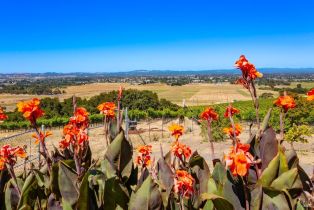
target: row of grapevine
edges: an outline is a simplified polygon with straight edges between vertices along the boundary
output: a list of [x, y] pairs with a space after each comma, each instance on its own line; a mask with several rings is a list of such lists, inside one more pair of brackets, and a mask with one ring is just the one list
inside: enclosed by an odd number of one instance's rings
[[[193, 118], [198, 118], [199, 114], [203, 111], [206, 106], [195, 106], [189, 107], [181, 108], [176, 111], [169, 109], [157, 110], [150, 108], [144, 111], [142, 110], [129, 110], [128, 115], [129, 119], [134, 120], [141, 120], [149, 118], [149, 119], [172, 118], [184, 117]], [[238, 120], [251, 121], [255, 119], [255, 111], [252, 106], [251, 101], [238, 101], [233, 103], [233, 106], [239, 109], [242, 114], [238, 116]], [[68, 117], [56, 117], [49, 119], [40, 119], [38, 122], [39, 125], [44, 125], [47, 127], [60, 127], [65, 125], [68, 121]], [[30, 125], [28, 121], [20, 121], [14, 122], [11, 121], [0, 124], [0, 129], [5, 130], [28, 129]], [[267, 111], [272, 105], [272, 99], [264, 99], [260, 101], [260, 112], [261, 118], [264, 117]], [[222, 116], [229, 103], [224, 103], [220, 104], [216, 104], [211, 106]], [[102, 114], [94, 114], [90, 116], [90, 123], [98, 123], [102, 122], [103, 118]], [[274, 121], [270, 120], [274, 127], [277, 127], [280, 123], [275, 120]], [[275, 110], [274, 115], [274, 119], [277, 119], [279, 114]]]

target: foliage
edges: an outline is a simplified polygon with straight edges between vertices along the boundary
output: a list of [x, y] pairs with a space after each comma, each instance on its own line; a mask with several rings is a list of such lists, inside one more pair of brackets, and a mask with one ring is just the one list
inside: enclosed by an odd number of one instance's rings
[[299, 125], [293, 124], [293, 126], [287, 131], [285, 135], [285, 139], [286, 141], [291, 143], [295, 142], [299, 142], [306, 143], [308, 142], [306, 137], [310, 137], [313, 133], [312, 128], [306, 125]]

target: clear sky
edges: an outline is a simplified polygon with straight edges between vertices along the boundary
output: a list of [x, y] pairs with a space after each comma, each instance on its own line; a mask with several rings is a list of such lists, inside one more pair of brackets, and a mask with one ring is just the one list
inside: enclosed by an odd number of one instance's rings
[[314, 67], [314, 0], [246, 0], [240, 1], [227, 0], [116, 0], [104, 1], [56, 0], [50, 1], [40, 0], [36, 1], [30, 0], [2, 0], [0, 4], [0, 73], [17, 72], [90, 72], [123, 71], [142, 69], [159, 69], [186, 70], [219, 69], [232, 68], [234, 61], [243, 53], [258, 67]]

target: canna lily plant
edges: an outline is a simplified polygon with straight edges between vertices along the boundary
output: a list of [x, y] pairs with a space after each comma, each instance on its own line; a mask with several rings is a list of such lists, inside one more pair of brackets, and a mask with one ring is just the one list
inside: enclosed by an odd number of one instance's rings
[[[40, 105], [40, 100], [36, 99], [18, 103], [18, 110], [29, 120], [35, 131], [33, 137], [40, 145], [43, 161], [38, 166], [34, 165], [20, 174], [15, 173], [14, 166], [18, 158], [26, 158], [26, 154], [23, 148], [6, 145], [0, 149], [0, 209], [42, 209], [67, 210], [76, 209], [85, 210], [152, 209], [179, 210], [188, 209], [221, 210], [244, 209], [248, 210], [271, 209], [306, 209], [313, 208], [313, 185], [311, 180], [299, 164], [297, 155], [294, 150], [287, 150], [282, 144], [285, 140], [284, 129], [281, 130], [280, 139], [277, 139], [275, 131], [268, 123], [272, 113], [271, 107], [262, 122], [259, 118], [258, 99], [254, 82], [256, 78], [263, 77], [245, 57], [241, 56], [235, 66], [241, 70], [243, 76], [236, 82], [241, 84], [250, 92], [256, 112], [256, 125], [248, 140], [239, 138], [242, 128], [240, 124], [234, 122], [233, 116], [241, 112], [230, 104], [227, 108], [224, 117], [230, 121], [230, 125], [221, 132], [225, 132], [230, 138], [232, 146], [224, 156], [219, 158], [215, 156], [215, 151], [211, 139], [211, 123], [219, 119], [215, 110], [209, 107], [201, 113], [200, 118], [207, 122], [210, 144], [211, 160], [205, 160], [197, 151], [193, 152], [189, 146], [181, 142], [184, 134], [184, 126], [177, 124], [173, 124], [168, 128], [173, 139], [170, 150], [165, 154], [160, 144], [160, 159], [155, 159], [152, 155], [153, 147], [149, 145], [142, 145], [134, 150], [131, 142], [127, 139], [121, 126], [122, 118], [121, 111], [122, 88], [119, 89], [116, 103], [110, 102], [101, 103], [98, 107], [99, 111], [104, 115], [105, 155], [97, 160], [93, 158], [89, 143], [88, 129], [89, 125], [88, 113], [85, 108], [77, 106], [73, 99], [73, 115], [63, 130], [63, 136], [58, 146], [48, 151], [45, 139], [51, 135], [50, 131], [44, 132], [37, 126], [37, 119], [44, 115]], [[274, 103], [281, 111], [282, 128], [284, 128], [283, 119], [289, 110], [297, 106], [292, 97], [285, 95], [278, 98]], [[313, 89], [307, 95], [308, 102], [313, 100]], [[213, 161], [213, 170], [208, 165], [209, 161]]]

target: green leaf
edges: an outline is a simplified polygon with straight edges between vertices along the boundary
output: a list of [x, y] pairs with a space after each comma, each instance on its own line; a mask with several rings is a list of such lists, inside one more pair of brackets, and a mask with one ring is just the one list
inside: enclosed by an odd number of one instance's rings
[[223, 185], [223, 192], [222, 196], [231, 203], [234, 207], [234, 208], [238, 210], [245, 209], [245, 197], [243, 187], [242, 179], [241, 179], [237, 177], [233, 177], [233, 176], [228, 169], [225, 183]]
[[279, 170], [278, 175], [280, 175], [288, 171], [289, 169], [287, 159], [284, 153], [283, 152], [281, 148], [279, 151], [279, 160], [280, 158]]
[[297, 167], [299, 163], [299, 159], [296, 152], [294, 151], [296, 150], [288, 150], [290, 151], [286, 151], [286, 156], [288, 164], [289, 169]]
[[105, 157], [110, 163], [118, 172], [121, 176], [124, 181], [128, 180], [131, 174], [133, 161], [132, 157], [133, 155], [133, 150], [132, 146], [128, 140], [126, 140], [125, 136], [123, 131], [121, 131], [111, 143], [109, 146], [105, 155]]
[[214, 204], [212, 200], [207, 200], [203, 209], [204, 210], [214, 210]]
[[123, 185], [122, 184], [116, 176], [105, 181], [104, 198], [104, 209], [107, 210], [115, 209], [117, 206], [118, 205], [124, 209], [126, 209], [128, 204], [129, 198], [128, 192], [125, 186]]
[[72, 206], [77, 202], [78, 196], [77, 177], [77, 175], [75, 171], [67, 165], [64, 161], [60, 161], [59, 164], [58, 183], [61, 195], [62, 195], [62, 198], [66, 204], [67, 205], [68, 204]]
[[[200, 156], [197, 152], [194, 152], [190, 158], [189, 163], [191, 173], [195, 180], [195, 183], [196, 193], [199, 194], [207, 193], [208, 191], [207, 186], [208, 188], [208, 181], [210, 177], [210, 171], [208, 166], [204, 158]], [[200, 197], [197, 197], [193, 203], [193, 207], [197, 209], [201, 205], [201, 201]]]
[[158, 179], [159, 177], [158, 183], [161, 189], [163, 202], [164, 207], [166, 207], [168, 203], [168, 199], [170, 194], [173, 187], [174, 181], [174, 174], [170, 166], [166, 161], [165, 159], [161, 157], [158, 161], [157, 163]]
[[33, 169], [33, 173], [34, 173], [37, 180], [37, 182], [40, 188], [41, 187], [46, 187], [44, 188], [49, 189], [50, 185], [48, 176], [40, 171], [36, 169]]
[[262, 186], [258, 186], [252, 190], [251, 193], [251, 198], [252, 198], [251, 202], [250, 206], [251, 204], [251, 209], [254, 210], [260, 210], [263, 202], [263, 191]]
[[95, 205], [97, 202], [92, 190], [90, 190], [89, 185], [89, 176], [91, 176], [91, 171], [88, 171], [84, 176], [80, 186], [79, 193], [79, 195], [76, 209], [81, 210], [85, 210], [87, 209], [92, 210], [97, 209], [97, 206]]
[[262, 173], [262, 174], [260, 178], [257, 183], [263, 186], [270, 186], [270, 185], [275, 178], [277, 177], [279, 165], [280, 163], [279, 152], [270, 162], [269, 164]]
[[22, 208], [22, 206], [29, 206], [33, 207], [34, 206], [37, 199], [44, 198], [46, 197], [43, 190], [38, 186], [38, 183], [36, 177], [35, 178], [34, 174], [30, 174], [26, 179], [22, 189], [20, 201], [19, 200], [18, 208]]
[[278, 153], [278, 142], [276, 138], [276, 134], [274, 130], [270, 127], [271, 128], [268, 128], [262, 133], [261, 138], [259, 144], [259, 149], [260, 153], [259, 156], [262, 162], [262, 171], [264, 171], [267, 167], [270, 162]]
[[59, 170], [59, 165], [60, 164], [56, 163], [52, 165], [52, 168], [50, 176], [50, 189], [52, 193], [54, 193], [57, 199], [60, 197], [61, 197], [61, 195], [58, 182]]
[[145, 209], [161, 209], [162, 203], [162, 199], [159, 191], [157, 186], [152, 180], [151, 176], [148, 176], [141, 186], [137, 191], [132, 193], [130, 200], [129, 207], [130, 210]]
[[[297, 168], [295, 168], [281, 174], [278, 178], [274, 180], [270, 186], [274, 188], [275, 189], [280, 190], [292, 188], [294, 184], [297, 180], [298, 176], [298, 172]], [[299, 183], [299, 187], [301, 187], [302, 183], [300, 181]]]
[[63, 210], [73, 210], [73, 209], [70, 203], [68, 202], [63, 198], [62, 199], [62, 206]]
[[229, 201], [222, 197], [217, 195], [208, 193], [203, 193], [205, 194], [201, 194], [201, 200], [211, 200], [213, 202], [214, 206], [217, 210], [233, 210], [234, 208], [232, 204]]
[[289, 201], [290, 200], [287, 200], [285, 196], [282, 192], [267, 188], [262, 188], [264, 189], [263, 198], [262, 209], [276, 209], [281, 210], [290, 209], [291, 205]]
[[227, 172], [224, 166], [220, 163], [216, 163], [216, 164], [213, 171], [212, 176], [215, 181], [216, 182], [218, 186], [216, 187], [218, 187], [217, 191], [219, 195], [222, 195], [223, 187], [224, 183], [226, 182], [226, 178]]
[[151, 190], [152, 179], [149, 175], [141, 186], [136, 192], [132, 193], [129, 204], [129, 209], [132, 210], [145, 209], [149, 209], [150, 198]]
[[267, 129], [271, 115], [272, 111], [272, 108], [269, 108], [269, 109], [263, 120], [263, 121], [261, 125], [261, 131], [262, 133]]
[[18, 193], [14, 187], [13, 186], [12, 179], [7, 182], [5, 190], [5, 208], [6, 210], [10, 210], [17, 209], [18, 203], [20, 198]]

